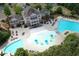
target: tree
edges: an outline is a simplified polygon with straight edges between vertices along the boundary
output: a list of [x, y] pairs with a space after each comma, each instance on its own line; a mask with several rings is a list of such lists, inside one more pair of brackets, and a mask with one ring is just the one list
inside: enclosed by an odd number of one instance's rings
[[52, 11], [50, 11], [50, 18], [53, 19], [54, 19], [54, 12]]
[[48, 4], [44, 7], [48, 10], [51, 11], [51, 10], [53, 6], [50, 4]]
[[10, 16], [11, 14], [11, 13], [10, 9], [8, 5], [5, 5], [4, 8], [4, 13], [6, 16]]
[[75, 49], [76, 51], [76, 47], [78, 47], [79, 39], [76, 35], [77, 34], [71, 33], [73, 34], [70, 34], [65, 38], [64, 43], [65, 45], [69, 45], [71, 49], [72, 54], [73, 56]]
[[18, 48], [15, 53], [15, 56], [28, 56], [29, 55], [27, 50], [25, 50], [22, 48]]
[[16, 4], [15, 3], [14, 7], [13, 7], [16, 14], [21, 15], [22, 7]]
[[72, 16], [76, 14], [76, 13], [73, 9], [71, 12]]
[[39, 4], [34, 7], [37, 9], [39, 8], [40, 11], [42, 8], [43, 7]]
[[62, 14], [62, 8], [60, 7], [59, 6], [55, 12], [55, 14]]
[[9, 21], [10, 18], [8, 17], [12, 14], [11, 13], [10, 9], [8, 5], [4, 5], [4, 14], [7, 16], [6, 21], [10, 26]]
[[69, 46], [59, 45], [57, 46], [53, 46], [51, 47], [47, 50], [41, 53], [36, 54], [38, 55], [45, 56], [67, 56], [72, 55], [72, 54], [71, 50]]
[[[75, 3], [62, 3], [64, 4], [60, 3], [62, 4], [58, 4], [65, 7], [69, 9], [70, 10], [74, 10], [76, 13], [77, 14], [79, 15], [79, 4]], [[75, 6], [75, 7], [74, 8], [74, 6]]]
[[73, 55], [78, 56], [79, 56], [79, 43], [75, 50], [73, 54]]
[[64, 43], [69, 43], [77, 40], [78, 39], [79, 39], [76, 35], [77, 34], [74, 33], [70, 34], [65, 38]]
[[4, 44], [9, 38], [10, 37], [10, 33], [9, 33], [5, 31], [0, 31], [0, 46]]

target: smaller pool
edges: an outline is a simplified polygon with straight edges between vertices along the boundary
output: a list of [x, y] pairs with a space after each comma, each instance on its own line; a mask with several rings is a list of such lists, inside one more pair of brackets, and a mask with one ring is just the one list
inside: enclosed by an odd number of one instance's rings
[[3, 48], [4, 53], [13, 53], [13, 55], [16, 51], [18, 47], [19, 48], [23, 47], [23, 41], [21, 39], [17, 40], [16, 38], [16, 40], [12, 42], [12, 43], [8, 45]]

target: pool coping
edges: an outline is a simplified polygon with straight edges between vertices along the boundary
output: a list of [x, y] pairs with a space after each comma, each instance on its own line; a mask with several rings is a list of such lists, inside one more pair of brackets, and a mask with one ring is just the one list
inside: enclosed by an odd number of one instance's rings
[[[74, 19], [66, 18], [65, 18], [61, 16], [60, 16], [56, 18], [58, 19], [58, 21], [63, 18], [63, 19], [67, 21], [71, 21], [79, 23], [79, 21]], [[67, 20], [68, 19], [70, 20]]]
[[4, 52], [8, 46], [16, 42], [21, 40], [22, 39], [17, 39], [15, 41], [14, 39], [11, 43], [11, 41], [5, 46], [7, 47], [3, 46], [5, 47], [0, 50]]

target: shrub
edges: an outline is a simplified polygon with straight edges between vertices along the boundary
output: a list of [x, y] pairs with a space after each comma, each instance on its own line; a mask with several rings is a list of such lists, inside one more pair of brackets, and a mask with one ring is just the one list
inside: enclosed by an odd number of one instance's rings
[[25, 50], [22, 48], [18, 48], [15, 53], [15, 56], [28, 56], [29, 55], [27, 50]]

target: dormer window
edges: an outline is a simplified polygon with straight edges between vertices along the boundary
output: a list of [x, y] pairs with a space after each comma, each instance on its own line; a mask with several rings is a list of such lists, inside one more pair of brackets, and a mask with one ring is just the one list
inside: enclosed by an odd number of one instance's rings
[[32, 15], [31, 20], [36, 19], [37, 19], [37, 16], [33, 16]]
[[30, 17], [32, 19], [30, 20], [37, 19], [37, 15], [34, 13], [32, 13]]

